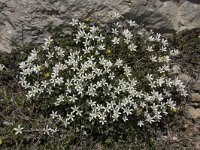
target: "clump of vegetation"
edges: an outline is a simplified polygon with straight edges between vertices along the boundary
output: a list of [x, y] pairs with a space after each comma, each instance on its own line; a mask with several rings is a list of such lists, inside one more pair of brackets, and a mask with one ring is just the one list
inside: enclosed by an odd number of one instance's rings
[[[31, 50], [30, 53], [18, 52], [20, 59], [19, 64], [13, 63], [19, 67], [14, 71], [19, 83], [18, 93], [13, 92], [9, 95], [5, 95], [1, 97], [1, 103], [10, 104], [8, 110], [2, 110], [2, 125], [5, 130], [2, 137], [4, 141], [8, 140], [7, 146], [16, 144], [17, 148], [22, 145], [24, 149], [30, 148], [30, 143], [32, 149], [36, 148], [55, 149], [62, 149], [71, 148], [76, 145], [88, 149], [92, 149], [104, 146], [108, 148], [139, 149], [144, 148], [148, 149], [153, 148], [153, 132], [157, 127], [162, 125], [163, 118], [172, 112], [176, 111], [176, 101], [187, 96], [184, 84], [175, 76], [170, 75], [171, 64], [180, 51], [171, 46], [166, 38], [159, 34], [151, 31], [149, 32], [133, 21], [123, 19], [119, 22], [115, 22], [110, 28], [106, 29], [101, 28], [91, 23], [89, 17], [85, 21], [81, 22], [74, 18], [70, 24], [72, 27], [72, 34], [67, 37], [65, 44], [60, 44], [58, 40], [51, 37], [46, 38], [44, 44]], [[9, 68], [1, 64], [0, 69], [3, 73]], [[4, 116], [10, 114], [9, 119]], [[0, 93], [5, 94], [4, 89]]]

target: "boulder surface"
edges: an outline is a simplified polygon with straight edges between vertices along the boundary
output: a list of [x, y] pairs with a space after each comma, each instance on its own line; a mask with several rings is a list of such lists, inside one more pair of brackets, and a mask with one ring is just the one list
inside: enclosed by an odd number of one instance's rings
[[103, 24], [111, 22], [113, 20], [115, 12], [119, 12], [124, 18], [135, 20], [136, 22], [144, 24], [146, 28], [148, 28], [162, 32], [166, 33], [179, 32], [186, 29], [192, 29], [200, 27], [200, 0], [29, 0], [0, 0], [0, 51], [11, 52], [12, 48], [10, 45], [10, 41], [14, 39], [18, 44], [22, 44], [32, 42], [37, 42], [41, 44], [43, 37], [47, 36], [45, 29], [50, 26], [65, 26], [73, 18], [79, 18], [90, 17], [96, 22]]

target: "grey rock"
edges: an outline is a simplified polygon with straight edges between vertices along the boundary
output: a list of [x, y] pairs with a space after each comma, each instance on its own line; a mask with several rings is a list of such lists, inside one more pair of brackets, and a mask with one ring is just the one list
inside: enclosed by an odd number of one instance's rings
[[[46, 35], [45, 31], [48, 26], [52, 24], [54, 26], [66, 26], [73, 17], [78, 19], [90, 16], [94, 22], [104, 24], [112, 22], [114, 19], [114, 13], [117, 12], [121, 13], [124, 18], [134, 20], [139, 23], [143, 23], [146, 28], [150, 28], [162, 32], [169, 33], [174, 32], [178, 32], [187, 29], [192, 29], [200, 27], [200, 0], [182, 0], [178, 2], [177, 1], [159, 0], [91, 0], [39, 0], [33, 0], [29, 1], [25, 0], [1, 0], [0, 5], [0, 14], [4, 13], [5, 15], [9, 17], [11, 23], [8, 25], [8, 20], [3, 19], [3, 24], [7, 24], [7, 25], [0, 26], [0, 39], [5, 39], [0, 41], [1, 44], [5, 44], [2, 42], [7, 42], [13, 39], [18, 43], [22, 43], [23, 38], [23, 43], [30, 42], [36, 42], [40, 43], [42, 38]], [[12, 30], [12, 36], [7, 32]], [[10, 29], [13, 25], [16, 29]], [[45, 34], [40, 34], [43, 30]], [[21, 36], [23, 31], [23, 37]]]
[[59, 9], [60, 14], [61, 13], [65, 13], [67, 10], [67, 8], [62, 4]]
[[198, 93], [191, 93], [191, 94], [190, 98], [192, 102], [200, 102], [200, 94]]
[[57, 26], [63, 25], [63, 20], [55, 17], [50, 17], [48, 20], [48, 22], [54, 26], [55, 27], [59, 27]]
[[189, 75], [185, 74], [179, 74], [178, 76], [180, 80], [181, 80], [186, 84], [192, 80], [192, 79]]
[[4, 45], [0, 43], [0, 51], [8, 53], [10, 53], [12, 48], [8, 45]]
[[12, 1], [9, 1], [5, 4], [8, 6], [6, 7], [13, 8], [17, 7], [18, 3], [18, 1], [14, 0], [10, 0]]
[[165, 32], [169, 32], [174, 31], [178, 29], [178, 20], [176, 17], [177, 13], [178, 13], [176, 4], [171, 1], [161, 1], [157, 0], [153, 2], [154, 1], [139, 0], [135, 0], [133, 6], [132, 11], [130, 14], [130, 18], [132, 18], [134, 17], [136, 21], [143, 23], [144, 23], [147, 28], [155, 29], [159, 31]]
[[0, 12], [2, 8], [3, 10], [3, 8], [5, 4], [1, 2], [0, 3]]
[[195, 81], [192, 85], [192, 89], [195, 91], [200, 91], [200, 80]]
[[182, 3], [179, 8], [180, 16], [180, 20], [179, 24], [180, 26], [179, 30], [190, 29], [195, 28], [193, 27], [200, 28], [200, 1], [196, 1], [196, 5], [195, 6], [192, 2], [188, 1], [186, 1]]
[[[14, 32], [15, 28], [14, 26], [7, 15], [6, 17], [4, 14], [0, 14], [0, 47], [0, 51], [10, 53], [12, 49], [11, 45], [10, 40], [7, 39], [11, 39], [13, 37], [15, 30]], [[7, 35], [5, 36], [1, 36], [2, 35]]]
[[180, 74], [181, 73], [181, 69], [180, 66], [176, 65], [175, 64], [172, 68], [172, 72], [170, 73], [175, 74]]
[[200, 108], [195, 108], [191, 106], [188, 106], [187, 110], [189, 117], [190, 117], [194, 119], [200, 118]]

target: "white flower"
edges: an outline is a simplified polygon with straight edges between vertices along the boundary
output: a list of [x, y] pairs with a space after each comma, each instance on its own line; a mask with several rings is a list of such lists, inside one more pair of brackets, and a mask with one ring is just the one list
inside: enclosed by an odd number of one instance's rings
[[155, 39], [155, 40], [159, 42], [161, 39], [161, 34], [157, 33]]
[[20, 78], [19, 84], [20, 83], [22, 85], [26, 84], [27, 83], [26, 79], [27, 78], [23, 76], [21, 77]]
[[136, 124], [140, 127], [144, 126], [144, 121], [140, 121], [142, 120], [138, 121], [138, 124]]
[[97, 32], [99, 29], [98, 27], [93, 26], [90, 28], [90, 32], [93, 33]]
[[160, 52], [166, 52], [167, 50], [168, 49], [164, 46], [162, 46], [160, 50], [162, 51]]
[[68, 23], [73, 26], [74, 26], [78, 24], [78, 20], [73, 18], [72, 17], [72, 22]]
[[108, 79], [109, 77], [112, 81], [115, 77], [115, 76], [113, 72], [109, 74]]
[[119, 31], [115, 28], [113, 30], [112, 28], [112, 33], [116, 35], [118, 35]]
[[50, 35], [49, 37], [44, 39], [45, 40], [45, 44], [46, 42], [49, 46], [53, 41], [53, 40]]
[[123, 66], [123, 62], [120, 58], [118, 59], [117, 59], [115, 64], [118, 68], [122, 66]]
[[74, 94], [71, 96], [69, 96], [69, 100], [70, 102], [74, 102], [78, 100], [78, 99]]
[[18, 125], [18, 127], [13, 129], [17, 132], [15, 132], [16, 136], [18, 134], [22, 134], [22, 130], [25, 128], [21, 127], [20, 126], [22, 125]]
[[125, 107], [127, 108], [123, 108], [124, 113], [127, 115], [133, 114], [132, 113], [133, 110], [129, 107]]
[[90, 33], [85, 33], [84, 38], [87, 40], [89, 40], [90, 36]]
[[40, 85], [45, 88], [50, 84], [46, 81], [46, 80], [45, 81], [41, 81], [42, 84]]
[[98, 46], [98, 49], [101, 50], [105, 50], [105, 46], [106, 45], [102, 44]]
[[144, 95], [145, 100], [148, 102], [150, 102], [152, 99], [152, 95], [151, 97], [148, 93]]
[[114, 90], [114, 92], [118, 94], [120, 94], [121, 89], [119, 85], [118, 87], [114, 87], [115, 92]]
[[62, 48], [58, 47], [56, 48], [57, 54], [58, 56], [63, 57], [65, 56], [65, 52]]
[[74, 113], [78, 111], [79, 109], [79, 107], [75, 106], [70, 108], [74, 111], [71, 111]]
[[187, 91], [183, 89], [181, 91], [181, 95], [185, 97], [189, 96], [188, 95]]
[[4, 71], [2, 70], [6, 67], [2, 64], [0, 64], [0, 71]]
[[157, 62], [157, 56], [152, 55], [150, 59], [152, 62]]
[[81, 50], [85, 51], [84, 52], [84, 54], [89, 53], [95, 48], [91, 46], [89, 47], [85, 46], [85, 48]]
[[49, 131], [52, 131], [50, 132], [55, 133], [59, 131], [57, 128], [53, 129], [49, 128]]
[[121, 28], [123, 26], [118, 22], [116, 23], [114, 23], [115, 28]]
[[171, 50], [170, 53], [171, 56], [176, 56], [180, 53], [179, 50], [175, 49], [173, 50]]
[[149, 85], [152, 89], [156, 88], [156, 82], [154, 81], [150, 81]]
[[20, 63], [19, 64], [19, 68], [23, 70], [24, 69], [29, 66], [28, 65], [26, 62], [22, 62]]
[[85, 29], [86, 27], [85, 23], [79, 23], [79, 28], [81, 29]]
[[163, 73], [166, 71], [162, 68], [164, 67], [159, 67], [158, 72]]
[[146, 79], [147, 77], [148, 81], [151, 81], [149, 82], [153, 81], [153, 79], [152, 74], [147, 74]]
[[65, 97], [63, 95], [59, 95], [58, 99], [57, 97], [55, 104], [54, 102], [54, 105], [57, 106], [62, 102], [63, 102]]
[[67, 114], [68, 119], [67, 117], [67, 119], [73, 121], [74, 121], [75, 115], [72, 114], [74, 113], [69, 113], [71, 114]]
[[125, 29], [122, 34], [126, 37], [124, 38], [131, 39], [133, 35], [128, 29]]
[[44, 134], [50, 135], [49, 134], [51, 133], [49, 131], [53, 130], [47, 126], [49, 125], [46, 125], [45, 129], [44, 127], [43, 130]]
[[129, 45], [128, 48], [130, 51], [136, 51], [137, 46], [133, 43]]
[[158, 111], [158, 104], [157, 106], [154, 102], [152, 106], [150, 106], [154, 112]]
[[131, 71], [130, 66], [129, 68], [126, 64], [123, 68], [124, 68], [124, 73], [127, 77], [131, 76]]
[[171, 109], [175, 109], [176, 104], [175, 104], [174, 100], [173, 102], [171, 98], [169, 98], [166, 103]]
[[160, 114], [162, 113], [159, 111], [154, 111], [154, 115], [155, 114], [153, 118], [155, 118], [158, 123], [159, 121], [162, 117]]
[[113, 121], [119, 120], [118, 119], [121, 113], [120, 111], [119, 113], [119, 109], [114, 109], [113, 112], [113, 116], [112, 114]]
[[154, 117], [151, 117], [148, 113], [146, 116], [146, 121], [150, 123], [151, 125], [154, 121], [155, 123]]
[[52, 111], [53, 112], [49, 115], [53, 118], [51, 119], [54, 119], [58, 117], [57, 110], [56, 112]]
[[164, 71], [169, 71], [170, 69], [169, 65], [164, 64], [162, 67]]
[[130, 26], [135, 26], [133, 27], [137, 26], [136, 22], [131, 20], [129, 21], [128, 22]]
[[96, 38], [98, 42], [102, 42], [102, 44], [105, 38], [104, 35], [103, 37], [101, 33], [98, 37], [97, 35]]
[[125, 122], [128, 120], [127, 116], [124, 116], [123, 119], [124, 123]]
[[118, 19], [119, 18], [121, 17], [121, 14], [117, 12], [114, 13], [114, 18]]
[[64, 126], [67, 127], [68, 127], [68, 124], [69, 126], [71, 122], [70, 122], [68, 118], [64, 119], [66, 120], [62, 120]]
[[182, 84], [181, 80], [178, 79], [178, 77], [173, 80], [173, 84], [174, 86], [178, 86], [178, 85]]
[[150, 52], [154, 51], [152, 47], [153, 46], [148, 46], [146, 50]]
[[167, 46], [168, 45], [168, 41], [164, 39], [162, 39], [161, 42], [164, 46]]
[[90, 40], [88, 40], [86, 39], [83, 43], [85, 47], [89, 46], [90, 44]]
[[113, 44], [116, 44], [114, 45], [119, 44], [120, 39], [116, 37], [115, 36], [112, 40]]
[[141, 102], [140, 105], [142, 108], [145, 108], [146, 104], [145, 102]]
[[98, 116], [98, 112], [95, 110], [93, 110], [92, 113], [89, 114], [89, 121], [93, 121], [92, 120], [97, 118]]
[[150, 41], [155, 41], [155, 38], [152, 36], [151, 36], [147, 39]]
[[99, 121], [103, 126], [106, 122], [106, 117], [107, 117], [105, 113], [100, 113], [99, 116], [100, 121]]
[[78, 40], [83, 37], [84, 37], [86, 33], [85, 32], [84, 30], [79, 30], [77, 34], [76, 35], [76, 40]]
[[64, 83], [64, 78], [62, 77], [57, 77], [55, 80], [55, 84], [62, 85], [60, 84]]
[[49, 53], [45, 56], [49, 59], [50, 59], [54, 57], [54, 52], [47, 52]]
[[169, 56], [164, 56], [164, 61], [167, 63], [171, 60]]

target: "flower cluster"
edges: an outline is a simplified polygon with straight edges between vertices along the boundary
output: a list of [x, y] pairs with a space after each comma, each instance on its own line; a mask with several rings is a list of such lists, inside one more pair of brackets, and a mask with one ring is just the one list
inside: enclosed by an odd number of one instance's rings
[[51, 37], [47, 38], [41, 49], [33, 49], [27, 59], [19, 64], [20, 70], [20, 84], [27, 92], [27, 99], [33, 102], [44, 103], [48, 103], [48, 107], [52, 109], [49, 115], [53, 120], [58, 122], [67, 127], [76, 120], [83, 119], [93, 123], [97, 122], [103, 125], [112, 122], [122, 121], [126, 122], [134, 119], [140, 127], [146, 124], [151, 124], [155, 122], [159, 122], [163, 116], [167, 115], [170, 110], [176, 108], [176, 103], [172, 97], [176, 94], [183, 96], [187, 95], [184, 84], [176, 77], [169, 76], [171, 62], [174, 57], [179, 54], [179, 51], [170, 47], [167, 40], [159, 34], [152, 33], [140, 28], [140, 26], [133, 21], [125, 21], [121, 23], [115, 23], [109, 31], [103, 29], [87, 22], [83, 22], [73, 19], [70, 24], [74, 29], [73, 35], [75, 46], [65, 49], [56, 45]]

